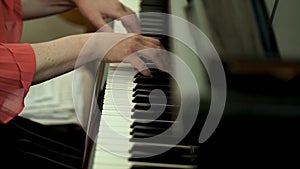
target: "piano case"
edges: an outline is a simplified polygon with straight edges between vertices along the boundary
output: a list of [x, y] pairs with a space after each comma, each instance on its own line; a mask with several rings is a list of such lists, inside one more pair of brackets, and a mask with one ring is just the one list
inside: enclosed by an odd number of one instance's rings
[[81, 127], [72, 124], [59, 126], [51, 126], [43, 125], [20, 116], [18, 116], [5, 125], [0, 125], [0, 132], [2, 136], [0, 140], [1, 158], [0, 162], [1, 168], [42, 168], [68, 169], [81, 168], [83, 155], [85, 133]]

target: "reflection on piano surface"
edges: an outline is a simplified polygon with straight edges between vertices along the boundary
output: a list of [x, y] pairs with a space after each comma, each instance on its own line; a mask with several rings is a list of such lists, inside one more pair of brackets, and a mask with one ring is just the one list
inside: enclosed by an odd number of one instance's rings
[[[98, 82], [105, 83], [104, 88], [96, 90], [98, 97], [98, 105], [103, 113], [92, 117], [91, 125], [93, 126], [92, 137], [98, 137], [97, 142], [86, 149], [86, 159], [84, 167], [96, 169], [101, 168], [195, 168], [221, 166], [233, 167], [266, 165], [273, 166], [280, 164], [296, 164], [296, 158], [289, 153], [295, 154], [300, 148], [296, 134], [299, 127], [299, 93], [297, 89], [299, 85], [299, 66], [298, 62], [290, 63], [280, 61], [280, 54], [272, 28], [268, 23], [267, 10], [263, 1], [251, 0], [247, 1], [233, 0], [224, 1], [212, 0], [176, 0], [172, 1], [164, 0], [135, 0], [130, 2], [123, 0], [124, 4], [134, 4], [131, 8], [143, 12], [158, 12], [169, 13], [183, 18], [195, 24], [209, 37], [219, 53], [225, 69], [228, 87], [226, 107], [221, 121], [218, 127], [211, 137], [205, 142], [200, 144], [198, 140], [201, 130], [206, 119], [210, 101], [210, 88], [208, 79], [200, 61], [189, 48], [177, 40], [166, 36], [148, 34], [159, 39], [167, 49], [182, 58], [186, 64], [190, 66], [198, 83], [201, 96], [201, 102], [196, 122], [187, 136], [176, 145], [165, 144], [161, 142], [137, 142], [138, 138], [149, 138], [161, 133], [167, 129], [174, 123], [180, 104], [177, 88], [171, 76], [167, 74], [154, 69], [152, 78], [142, 76], [128, 65], [124, 64], [116, 65], [121, 71], [116, 71], [115, 65], [102, 68], [107, 70], [100, 76], [104, 77]], [[167, 97], [167, 106], [162, 115], [152, 122], [144, 123], [157, 113], [147, 111], [149, 107], [149, 95], [153, 89], [161, 89]], [[161, 23], [160, 18], [141, 18], [142, 31], [151, 32], [161, 28], [160, 26], [168, 27], [169, 31], [177, 32], [189, 30], [179, 30], [175, 23]], [[130, 121], [117, 113], [114, 104], [114, 92], [119, 92], [122, 102], [117, 102], [124, 112], [129, 112], [124, 116], [131, 117]], [[141, 154], [150, 154], [157, 149], [161, 149], [167, 147], [173, 147], [162, 154], [146, 158], [136, 158]], [[128, 139], [121, 140], [111, 135], [111, 129], [116, 130]], [[125, 157], [119, 156], [103, 149], [106, 145]], [[179, 93], [186, 98], [193, 100], [193, 96], [184, 96], [188, 93]], [[185, 76], [180, 74], [180, 70], [174, 70], [181, 79]], [[128, 85], [127, 77], [134, 77]], [[189, 88], [189, 81], [184, 87]], [[174, 64], [174, 69], [178, 68]]]

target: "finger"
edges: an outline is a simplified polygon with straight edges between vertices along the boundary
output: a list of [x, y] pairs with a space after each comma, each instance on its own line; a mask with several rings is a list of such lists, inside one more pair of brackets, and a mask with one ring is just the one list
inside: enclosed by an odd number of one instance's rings
[[[166, 72], [170, 70], [170, 62], [171, 60], [170, 55], [165, 49], [158, 39], [153, 38], [145, 36], [142, 37], [146, 40], [142, 41], [144, 46], [145, 45], [144, 49], [146, 49], [144, 52], [144, 57], [147, 59], [152, 61], [157, 67], [159, 69], [162, 71], [166, 71]], [[147, 49], [148, 48], [150, 49]]]
[[123, 25], [129, 34], [130, 33], [141, 33], [140, 21], [139, 20], [136, 14], [128, 8], [127, 7], [124, 9], [128, 9], [124, 11], [123, 15], [124, 16], [120, 18], [120, 19]]
[[135, 12], [133, 11], [129, 8], [120, 3], [120, 6], [119, 6], [117, 11], [116, 11], [114, 16], [113, 17], [120, 20], [127, 31], [129, 33], [141, 33], [140, 23], [138, 18]]
[[141, 33], [140, 23], [136, 15], [137, 14], [132, 14], [130, 15], [126, 15], [125, 17], [121, 17], [120, 20], [121, 21], [123, 26], [124, 26], [128, 33]]
[[126, 62], [130, 63], [133, 66], [141, 73], [145, 76], [151, 76], [151, 72], [148, 68], [145, 62], [144, 63], [140, 57], [135, 54], [134, 54], [130, 56], [126, 59]]
[[[134, 50], [137, 51], [137, 55], [142, 56], [140, 57], [146, 58], [144, 59], [147, 63], [149, 61], [153, 63], [156, 67], [162, 71], [168, 71], [169, 61], [169, 57], [168, 53], [159, 46], [149, 41], [147, 41], [139, 40], [139, 43], [136, 44]], [[147, 62], [145, 59], [149, 60]]]
[[[159, 40], [148, 37], [139, 36], [139, 37], [134, 49], [136, 51], [140, 54], [144, 54], [146, 57], [147, 55], [146, 59], [155, 61], [158, 65], [163, 65], [158, 61], [164, 61], [168, 58], [166, 54], [167, 52], [162, 48], [160, 43]], [[164, 66], [160, 66], [162, 67]]]
[[158, 67], [161, 71], [168, 72], [172, 71], [172, 65], [174, 64], [171, 64], [171, 56], [169, 52], [165, 50], [161, 49], [160, 49], [158, 53], [158, 56], [156, 58], [152, 58], [153, 63], [157, 65], [158, 65]]
[[150, 37], [146, 36], [143, 36], [144, 42], [150, 42], [156, 45], [161, 47], [162, 49], [163, 47], [161, 43], [160, 40]]
[[155, 66], [157, 68], [162, 71], [167, 71], [168, 61], [166, 56], [164, 55], [162, 55], [162, 51], [159, 49], [146, 49], [138, 52], [140, 56], [141, 56], [151, 61]]
[[136, 50], [143, 49], [153, 48], [158, 49], [163, 49], [163, 48], [159, 40], [155, 39], [149, 37], [139, 36], [139, 38], [137, 38], [137, 44], [139, 44], [135, 46], [136, 48]]

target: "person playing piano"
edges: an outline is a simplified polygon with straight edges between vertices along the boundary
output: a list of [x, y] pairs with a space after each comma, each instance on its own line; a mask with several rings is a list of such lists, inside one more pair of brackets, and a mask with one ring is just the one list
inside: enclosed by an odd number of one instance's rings
[[[93, 24], [99, 28], [105, 26], [105, 31], [113, 31], [110, 27], [105, 25], [103, 18], [110, 17], [116, 19], [134, 13], [129, 9], [116, 0], [99, 0], [95, 1], [91, 0], [22, 0], [21, 3], [17, 0], [1, 0], [1, 11], [0, 15], [1, 33], [0, 37], [1, 41], [0, 49], [1, 55], [0, 59], [1, 65], [1, 89], [4, 93], [1, 92], [1, 106], [0, 123], [6, 123], [20, 112], [23, 106], [23, 99], [28, 91], [31, 84], [36, 84], [50, 79], [70, 71], [74, 68], [75, 63], [80, 50], [88, 39], [93, 35], [97, 36], [98, 43], [100, 48], [111, 39], [118, 39], [127, 36], [122, 34], [106, 33], [96, 35], [91, 33], [69, 36], [47, 42], [33, 44], [19, 43], [22, 30], [22, 19], [29, 19], [56, 14], [69, 10], [77, 6], [85, 17], [86, 16]], [[108, 62], [120, 62], [127, 56], [133, 52], [146, 48], [161, 48], [160, 42], [152, 38], [138, 35], [127, 39], [113, 48], [104, 58], [103, 61]], [[124, 25], [129, 32], [139, 32], [138, 20], [129, 20], [131, 21], [122, 20]], [[140, 70], [146, 69], [146, 65], [138, 58], [132, 60], [132, 64]], [[96, 61], [98, 57], [90, 58], [87, 55], [85, 61]], [[13, 89], [19, 89], [18, 94], [12, 93]], [[146, 70], [142, 72], [148, 76], [150, 72]], [[10, 102], [6, 104], [3, 103]]]
[[[85, 55], [85, 60], [75, 67], [77, 57], [84, 45], [91, 36], [96, 37], [97, 46], [95, 46], [98, 51], [91, 51], [91, 53], [104, 54], [103, 62], [121, 62], [132, 53], [142, 49], [155, 48], [161, 49], [163, 47], [158, 40], [140, 35], [135, 35], [128, 38], [128, 34], [117, 34], [112, 32], [112, 28], [106, 25], [105, 18], [120, 19], [126, 29], [130, 33], [140, 33], [139, 26], [137, 17], [130, 17], [133, 19], [121, 20], [123, 16], [134, 14], [132, 10], [125, 6], [117, 0], [0, 0], [0, 98], [0, 114], [1, 132], [5, 125], [9, 125], [9, 122], [19, 115], [24, 107], [24, 99], [31, 85], [37, 84], [48, 80], [73, 70], [80, 66], [93, 61], [99, 61], [98, 55]], [[108, 32], [94, 33], [87, 33], [69, 36], [45, 42], [32, 44], [26, 43], [20, 43], [23, 20], [38, 18], [65, 12], [77, 7], [82, 15], [86, 17], [90, 22], [98, 28], [102, 28]], [[140, 58], [136, 57], [128, 61], [145, 75], [150, 75], [150, 71], [147, 68], [146, 64]], [[105, 54], [99, 52], [101, 48], [115, 39], [124, 39]], [[11, 145], [5, 140], [7, 136], [1, 137], [0, 147], [6, 146], [9, 150]]]

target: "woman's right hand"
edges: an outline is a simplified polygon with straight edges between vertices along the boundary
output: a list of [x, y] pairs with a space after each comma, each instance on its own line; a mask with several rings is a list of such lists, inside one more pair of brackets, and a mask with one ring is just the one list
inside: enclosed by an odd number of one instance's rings
[[145, 59], [151, 61], [159, 70], [165, 71], [168, 64], [169, 58], [162, 45], [159, 40], [150, 37], [144, 36], [137, 34], [129, 34], [107, 33], [94, 33], [89, 39], [82, 49], [81, 54], [80, 52], [81, 57], [85, 55], [91, 55], [103, 62], [110, 63], [118, 63], [123, 62], [130, 63], [134, 67], [140, 71], [143, 75], [147, 76], [151, 75], [150, 71], [144, 61]]

